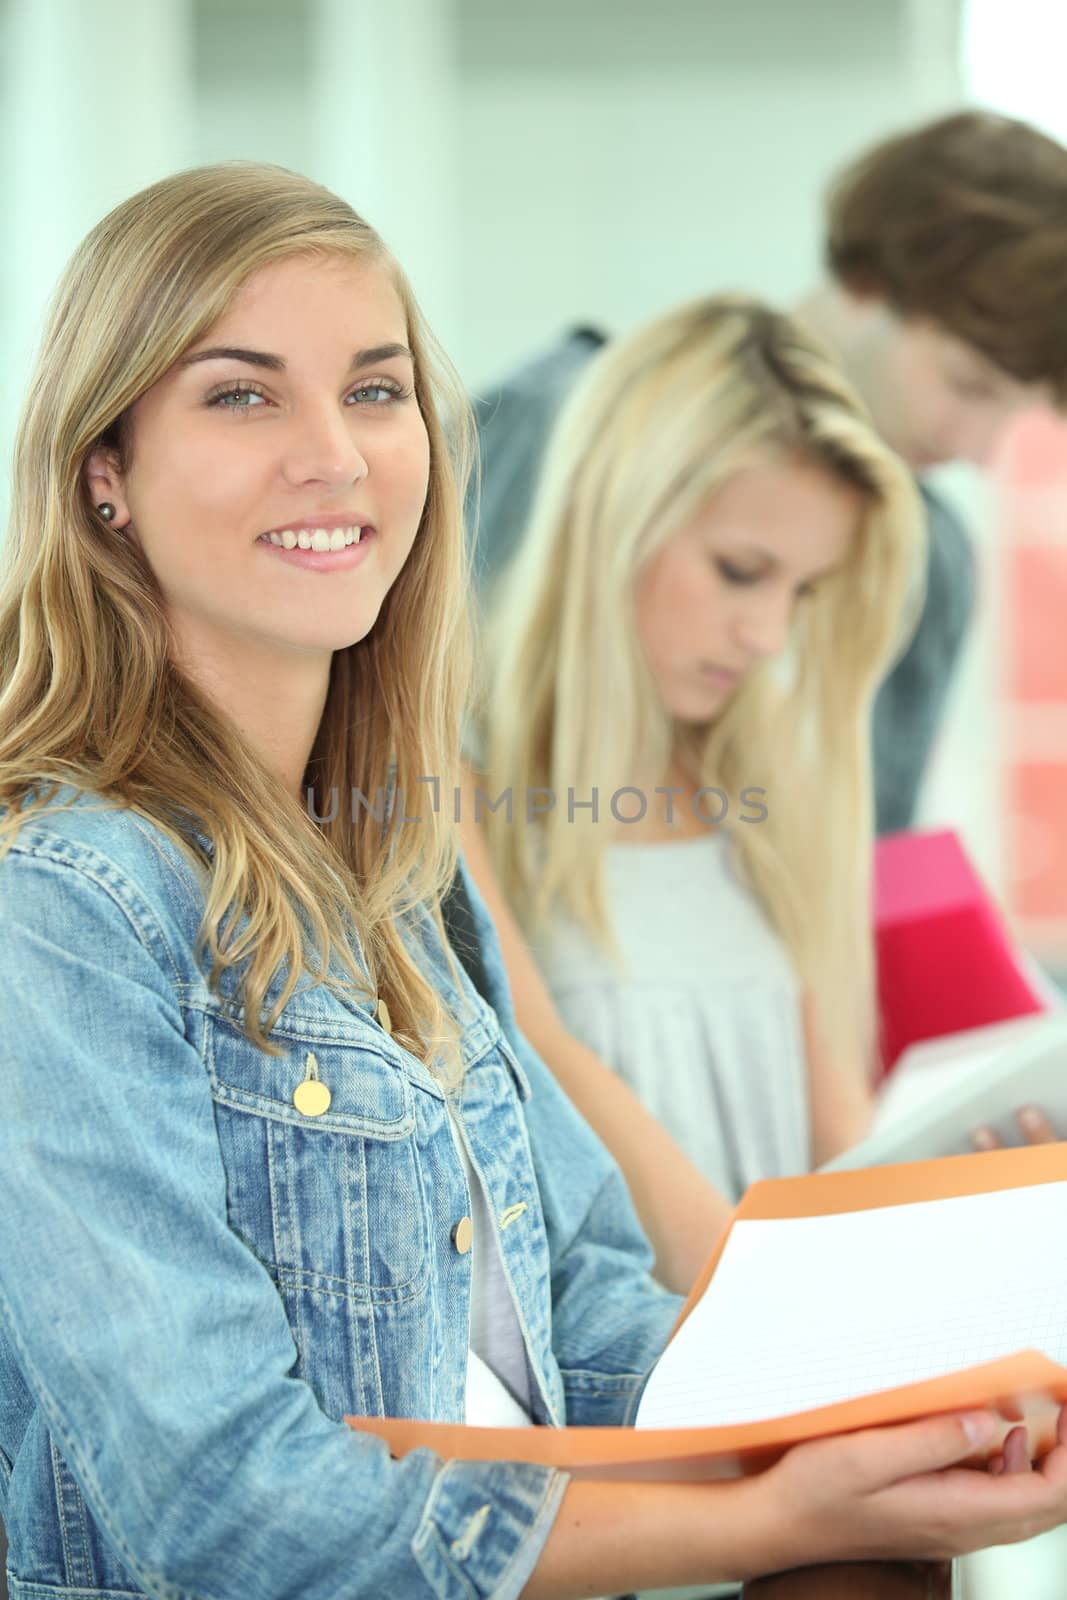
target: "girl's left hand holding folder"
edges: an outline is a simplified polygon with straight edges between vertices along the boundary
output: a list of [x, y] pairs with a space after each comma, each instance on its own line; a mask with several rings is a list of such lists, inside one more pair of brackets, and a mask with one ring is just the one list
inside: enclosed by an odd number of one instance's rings
[[[523, 1592], [524, 1600], [559, 1600], [631, 1585], [641, 1588], [749, 1578], [794, 1567], [861, 1560], [937, 1560], [965, 1554], [988, 1545], [1021, 1542], [1067, 1521], [1067, 1406], [1059, 1415], [1056, 1444], [1037, 1467], [1031, 1467], [1021, 1430], [1014, 1430], [987, 1471], [971, 1465], [998, 1435], [1000, 1420], [990, 1412], [941, 1415], [906, 1424], [829, 1437], [794, 1447], [774, 1467], [754, 1477], [719, 1484], [571, 1481], [534, 1575]], [[575, 1578], [583, 1568], [589, 1580], [586, 1588]]]
[[971, 1451], [981, 1455], [982, 1435], [968, 1449], [961, 1423], [995, 1432], [993, 1413], [942, 1417], [821, 1440], [793, 1449], [764, 1476], [772, 1503], [804, 1509], [799, 1523], [812, 1534], [807, 1562], [816, 1562], [819, 1550], [831, 1541], [841, 1552], [837, 1559], [910, 1557], [917, 1559], [943, 1559], [989, 1545], [1022, 1542], [1067, 1520], [1067, 1406], [1059, 1413], [1056, 1445], [1037, 1465], [1030, 1462], [1025, 1428], [1014, 1428], [984, 1471], [965, 1464]]

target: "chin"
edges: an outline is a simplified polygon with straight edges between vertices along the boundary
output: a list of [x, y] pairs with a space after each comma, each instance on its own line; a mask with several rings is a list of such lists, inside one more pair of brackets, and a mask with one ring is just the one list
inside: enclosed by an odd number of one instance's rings
[[931, 471], [946, 465], [954, 459], [951, 454], [940, 451], [926, 451], [917, 450], [904, 454], [905, 461], [913, 473], [919, 474]]
[[340, 616], [301, 617], [293, 620], [293, 625], [286, 633], [287, 642], [295, 648], [313, 651], [337, 652], [361, 643], [370, 635], [377, 623], [381, 607], [361, 607], [354, 615], [351, 610]]
[[721, 693], [714, 696], [695, 697], [678, 703], [670, 709], [670, 714], [675, 722], [682, 725], [696, 727], [705, 726], [712, 723], [721, 715], [732, 696], [727, 693]]

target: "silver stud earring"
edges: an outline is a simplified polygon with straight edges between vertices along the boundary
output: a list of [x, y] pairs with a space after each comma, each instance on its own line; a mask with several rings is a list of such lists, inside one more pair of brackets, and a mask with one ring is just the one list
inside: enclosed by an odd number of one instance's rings
[[108, 523], [112, 522], [116, 514], [116, 508], [111, 502], [104, 502], [99, 504], [96, 508], [101, 518]]

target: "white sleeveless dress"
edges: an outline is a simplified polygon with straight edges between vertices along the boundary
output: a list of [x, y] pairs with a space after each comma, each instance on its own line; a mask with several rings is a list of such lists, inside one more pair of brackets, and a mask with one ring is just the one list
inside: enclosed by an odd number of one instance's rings
[[558, 916], [530, 945], [565, 1026], [625, 1080], [719, 1191], [733, 1201], [757, 1178], [803, 1174], [811, 1165], [809, 1094], [799, 986], [789, 955], [733, 863], [728, 836], [717, 831], [691, 840], [609, 845], [605, 865], [606, 906], [623, 960], [623, 967], [568, 917]]

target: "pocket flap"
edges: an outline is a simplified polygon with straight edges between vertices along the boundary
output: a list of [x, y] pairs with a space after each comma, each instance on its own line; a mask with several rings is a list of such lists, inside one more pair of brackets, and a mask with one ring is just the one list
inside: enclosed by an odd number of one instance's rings
[[[401, 1139], [411, 1134], [416, 1126], [412, 1088], [403, 1073], [370, 1042], [345, 1044], [308, 1035], [291, 1036], [275, 1028], [270, 1038], [286, 1052], [277, 1058], [256, 1049], [239, 1029], [216, 1017], [208, 1024], [208, 1063], [214, 1099], [230, 1107], [311, 1129], [355, 1134], [378, 1139]], [[299, 1109], [293, 1098], [302, 1082], [316, 1078], [329, 1092], [329, 1105], [320, 1115], [309, 1115]]]

